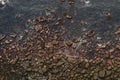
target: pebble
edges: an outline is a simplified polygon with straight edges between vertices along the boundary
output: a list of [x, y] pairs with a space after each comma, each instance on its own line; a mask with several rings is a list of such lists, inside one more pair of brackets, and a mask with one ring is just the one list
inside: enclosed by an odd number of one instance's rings
[[109, 52], [112, 53], [116, 50], [113, 48], [114, 49], [110, 49]]
[[90, 37], [93, 36], [94, 32], [94, 30], [90, 30], [85, 34]]
[[9, 40], [5, 40], [5, 43], [8, 44], [11, 42]]
[[15, 38], [17, 35], [13, 33], [9, 35], [10, 37]]
[[106, 76], [110, 76], [112, 73], [111, 71], [106, 71]]
[[0, 33], [0, 40], [4, 39], [5, 37], [5, 35], [1, 35]]
[[87, 71], [84, 69], [80, 72], [83, 74]]
[[102, 38], [101, 37], [97, 37], [97, 40], [101, 40]]
[[53, 40], [52, 43], [54, 45], [58, 45], [58, 41], [57, 40]]
[[74, 4], [75, 2], [75, 0], [68, 0], [69, 2], [69, 4]]
[[68, 19], [72, 19], [72, 16], [71, 16], [67, 14], [66, 17]]
[[80, 41], [79, 39], [75, 38], [72, 40], [72, 42], [77, 43]]
[[99, 71], [99, 73], [98, 73], [100, 78], [104, 78], [105, 76], [105, 70], [101, 70], [103, 71]]
[[119, 27], [115, 33], [116, 35], [119, 34], [120, 34], [120, 29]]
[[111, 20], [112, 18], [111, 13], [110, 12], [106, 12], [105, 15], [105, 16], [107, 20]]

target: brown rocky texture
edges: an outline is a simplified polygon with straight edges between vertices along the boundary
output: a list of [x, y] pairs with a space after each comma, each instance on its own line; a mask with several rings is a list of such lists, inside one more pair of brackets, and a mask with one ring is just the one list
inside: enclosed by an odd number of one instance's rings
[[[15, 43], [17, 42], [12, 42], [8, 44], [9, 40], [6, 39], [0, 42], [2, 43], [6, 42], [5, 43], [3, 48], [1, 48], [0, 67], [0, 76], [1, 80], [47, 80], [84, 80], [88, 79], [97, 80], [97, 79], [104, 80], [109, 80], [116, 79], [120, 78], [119, 74], [120, 72], [119, 56], [120, 58], [118, 47], [115, 47], [119, 45], [120, 44], [114, 44], [108, 43], [102, 44], [105, 46], [96, 47], [89, 41], [90, 37], [88, 36], [85, 37], [89, 39], [86, 41], [86, 44], [81, 44], [79, 52], [83, 52], [81, 53], [79, 58], [74, 58], [70, 53], [68, 57], [67, 54], [69, 53], [65, 53], [64, 50], [69, 48], [70, 49], [71, 49], [73, 42], [77, 42], [77, 38], [72, 41], [68, 41], [65, 43], [55, 39], [54, 40], [50, 40], [50, 42], [47, 42], [50, 36], [45, 39], [48, 34], [44, 32], [49, 29], [43, 29], [43, 31], [41, 34], [45, 33], [44, 34], [44, 36], [40, 36], [40, 32], [30, 32], [28, 36], [30, 38], [26, 41], [25, 41], [21, 44]], [[87, 54], [90, 54], [94, 47], [95, 51], [96, 52], [93, 52], [95, 56], [91, 59], [87, 58], [88, 57]], [[64, 49], [59, 48], [61, 47], [58, 47], [63, 44], [64, 45]], [[113, 54], [116, 55], [115, 60], [112, 56]], [[111, 49], [107, 49], [110, 45]], [[84, 49], [88, 50], [87, 52], [85, 51], [84, 50]], [[76, 54], [74, 50], [73, 52], [75, 54]], [[95, 42], [93, 38], [92, 40]], [[12, 79], [11, 77], [12, 75]]]
[[[50, 25], [49, 27], [48, 22], [52, 21], [52, 18], [48, 20], [46, 17], [43, 17], [39, 16], [41, 17], [37, 17], [34, 19], [29, 19], [28, 22], [34, 26], [35, 31], [33, 30], [28, 30], [28, 34], [26, 35], [26, 39], [21, 38], [21, 40], [19, 41], [15, 41], [11, 39], [7, 39], [5, 35], [0, 35], [0, 46], [1, 44], [0, 51], [0, 80], [112, 80], [116, 80], [120, 79], [120, 51], [119, 36], [119, 28], [115, 33], [115, 41], [106, 41], [99, 44], [97, 38], [96, 40], [97, 32], [94, 31], [96, 30], [89, 30], [82, 34], [85, 35], [80, 39], [74, 38], [76, 39], [64, 41], [63, 36], [66, 30], [62, 28], [58, 30], [51, 30]], [[58, 22], [54, 22], [56, 23], [51, 26], [62, 25], [65, 21], [61, 19], [63, 18], [58, 18]], [[67, 20], [68, 19], [72, 19], [72, 16], [68, 15], [66, 15]], [[17, 35], [13, 34], [12, 35], [10, 34], [11, 37], [15, 39]], [[69, 3], [72, 4], [74, 3], [74, 0], [69, 0]], [[105, 16], [109, 18], [110, 14], [108, 12]]]

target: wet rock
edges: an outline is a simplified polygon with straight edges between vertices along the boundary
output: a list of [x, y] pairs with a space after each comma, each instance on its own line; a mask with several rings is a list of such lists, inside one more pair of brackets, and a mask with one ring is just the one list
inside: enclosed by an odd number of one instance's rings
[[86, 72], [86, 70], [84, 69], [80, 72], [83, 74], [87, 73]]
[[114, 49], [110, 49], [109, 52], [112, 53], [116, 50], [113, 48]]
[[98, 44], [98, 48], [101, 49], [105, 49], [106, 47], [106, 45], [104, 44]]
[[101, 40], [102, 38], [101, 37], [97, 37], [97, 40]]
[[57, 69], [53, 69], [51, 73], [56, 74], [60, 71]]
[[48, 43], [46, 43], [45, 46], [46, 47], [48, 48], [53, 47], [52, 43], [50, 42]]
[[47, 70], [47, 66], [45, 66], [42, 68], [42, 72], [45, 73]]
[[52, 74], [50, 73], [48, 73], [49, 79], [47, 80], [52, 80]]
[[52, 43], [54, 45], [58, 45], [60, 43], [56, 40], [53, 40]]
[[28, 19], [27, 22], [32, 24], [33, 23], [32, 19]]
[[15, 49], [15, 46], [13, 45], [10, 47], [13, 49]]
[[85, 34], [90, 37], [93, 36], [94, 32], [94, 30], [90, 30]]
[[106, 54], [105, 57], [106, 59], [110, 59], [111, 55], [110, 57], [110, 54]]
[[13, 33], [9, 35], [10, 37], [15, 38], [17, 35]]
[[9, 63], [14, 64], [14, 65], [18, 62], [19, 58], [20, 57], [16, 57], [16, 58], [11, 60]]
[[45, 22], [47, 20], [45, 19], [47, 18], [43, 17], [40, 16], [36, 18], [35, 21], [41, 22]]
[[105, 16], [107, 20], [111, 20], [112, 18], [111, 13], [107, 11], [105, 12]]
[[120, 50], [120, 45], [118, 43], [116, 46], [117, 47], [115, 48]]
[[[81, 20], [80, 24], [81, 23], [83, 25], [87, 25], [89, 23], [87, 21]], [[86, 31], [86, 28], [83, 28], [83, 31]]]
[[89, 63], [86, 63], [85, 66], [85, 68], [89, 68]]
[[96, 72], [93, 77], [94, 80], [97, 80], [98, 78], [98, 74]]
[[87, 43], [87, 40], [85, 39], [82, 40], [82, 45]]
[[5, 37], [5, 35], [1, 35], [0, 33], [0, 40], [4, 39]]
[[56, 26], [60, 24], [60, 22], [56, 22], [54, 25]]
[[119, 27], [115, 33], [116, 35], [119, 34], [120, 34], [120, 29]]
[[106, 76], [110, 76], [112, 73], [112, 71], [106, 71]]
[[113, 68], [110, 66], [106, 69], [111, 70]]
[[117, 79], [120, 80], [120, 78]]
[[29, 72], [33, 70], [31, 68], [27, 68], [27, 69], [25, 70]]
[[55, 65], [60, 66], [64, 64], [64, 62], [60, 61]]
[[35, 27], [34, 27], [37, 32], [42, 30], [42, 25], [35, 25]]
[[24, 36], [23, 35], [18, 35], [20, 36], [16, 39], [19, 41], [22, 40]]
[[0, 56], [1, 59], [3, 57], [1, 56]]
[[105, 70], [102, 70], [101, 72], [100, 70], [98, 74], [100, 78], [104, 78], [106, 73]]
[[66, 17], [68, 19], [72, 19], [72, 16], [71, 16], [67, 14]]
[[69, 48], [70, 47], [74, 44], [70, 41], [67, 41], [66, 44]]
[[75, 2], [75, 0], [68, 0], [69, 4], [74, 4]]

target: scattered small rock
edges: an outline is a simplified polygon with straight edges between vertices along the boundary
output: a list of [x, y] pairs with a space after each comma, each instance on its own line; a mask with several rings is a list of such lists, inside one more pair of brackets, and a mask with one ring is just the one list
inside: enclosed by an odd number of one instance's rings
[[72, 42], [77, 43], [80, 41], [79, 39], [75, 38], [72, 40]]
[[5, 40], [5, 43], [8, 44], [11, 42], [9, 40]]

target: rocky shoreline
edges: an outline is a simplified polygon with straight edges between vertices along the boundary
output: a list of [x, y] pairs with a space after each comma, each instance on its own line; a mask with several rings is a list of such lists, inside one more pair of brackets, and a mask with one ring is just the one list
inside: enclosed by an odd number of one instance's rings
[[[10, 33], [6, 35], [4, 34], [0, 34], [0, 80], [120, 80], [120, 30], [120, 26], [119, 25], [115, 26], [114, 30], [109, 31], [111, 30], [109, 29], [107, 30], [102, 34], [104, 38], [100, 37], [100, 33], [97, 28], [101, 29], [99, 25], [95, 25], [99, 27], [87, 29], [86, 30], [88, 22], [84, 20], [80, 20], [80, 27], [78, 26], [80, 30], [82, 29], [81, 33], [77, 33], [77, 30], [75, 31], [68, 31], [67, 25], [63, 26], [63, 24], [68, 24], [68, 23], [77, 25], [77, 23], [74, 18], [78, 14], [74, 11], [74, 15], [67, 13], [65, 13], [61, 15], [54, 12], [51, 12], [51, 14], [46, 16], [38, 16], [34, 18], [30, 19], [28, 19], [27, 24], [29, 27], [29, 29], [25, 29], [22, 33], [23, 34]], [[106, 10], [104, 14], [104, 16], [105, 20], [109, 22], [108, 23], [112, 22], [113, 17], [112, 16], [109, 10]], [[74, 0], [68, 0], [68, 4], [71, 5], [75, 4]], [[75, 32], [80, 35], [73, 37], [74, 36], [73, 32]], [[65, 3], [65, 0], [61, 0], [61, 2]], [[71, 28], [74, 30], [74, 26]], [[98, 24], [102, 24], [102, 22]]]
[[[48, 21], [49, 20], [43, 17], [35, 17], [37, 18], [28, 20], [29, 23], [33, 25], [34, 30], [25, 30], [26, 35], [24, 40], [24, 36], [19, 36], [19, 39], [16, 34], [12, 33], [8, 36], [4, 35], [0, 35], [0, 46], [1, 44], [0, 53], [0, 76], [1, 80], [119, 80], [120, 78], [120, 49], [119, 36], [120, 32], [120, 28], [118, 27], [114, 33], [115, 37], [114, 41], [107, 41], [101, 44], [98, 44], [98, 37], [96, 40], [96, 36], [97, 34], [94, 30], [90, 30], [86, 32], [82, 38], [73, 38], [75, 39], [65, 41], [63, 37], [63, 34], [64, 36], [66, 30], [63, 28], [56, 30], [51, 31], [50, 27], [48, 25], [44, 25], [43, 27], [42, 23], [48, 24], [47, 23]], [[71, 19], [68, 15], [66, 18]], [[59, 22], [54, 24], [57, 25], [61, 22]], [[61, 21], [59, 18], [58, 21]]]

